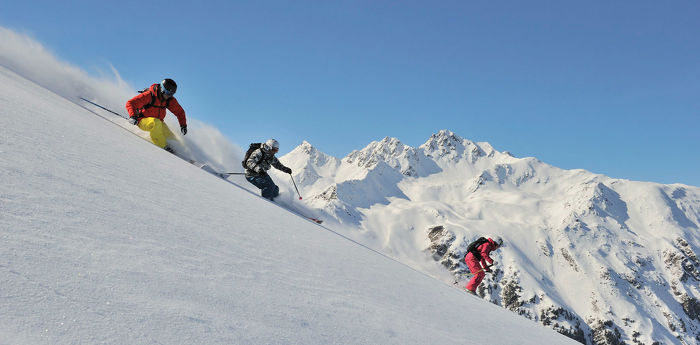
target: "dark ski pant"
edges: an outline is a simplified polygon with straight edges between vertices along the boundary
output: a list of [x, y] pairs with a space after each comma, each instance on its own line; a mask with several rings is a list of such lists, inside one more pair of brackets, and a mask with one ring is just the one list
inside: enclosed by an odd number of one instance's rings
[[262, 176], [247, 176], [246, 178], [250, 183], [254, 185], [258, 188], [261, 189], [261, 193], [262, 197], [272, 200], [279, 195], [279, 188], [273, 181], [269, 175]]

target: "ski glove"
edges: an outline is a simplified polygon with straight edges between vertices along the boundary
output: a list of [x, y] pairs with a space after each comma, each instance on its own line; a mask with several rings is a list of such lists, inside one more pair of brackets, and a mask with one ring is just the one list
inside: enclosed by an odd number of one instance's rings
[[181, 133], [184, 135], [188, 134], [187, 133], [187, 126], [185, 125], [183, 126], [181, 126]]
[[285, 169], [280, 170], [288, 174], [292, 174], [292, 170], [290, 168], [286, 167], [283, 168]]
[[137, 125], [138, 123], [138, 118], [136, 117], [130, 117], [128, 121], [133, 125]]

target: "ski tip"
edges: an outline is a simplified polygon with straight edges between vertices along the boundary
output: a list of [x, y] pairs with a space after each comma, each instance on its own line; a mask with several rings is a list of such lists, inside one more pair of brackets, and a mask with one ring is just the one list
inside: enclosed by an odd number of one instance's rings
[[323, 222], [324, 221], [316, 218], [308, 217], [304, 216], [304, 217], [313, 222], [318, 224], [322, 224]]

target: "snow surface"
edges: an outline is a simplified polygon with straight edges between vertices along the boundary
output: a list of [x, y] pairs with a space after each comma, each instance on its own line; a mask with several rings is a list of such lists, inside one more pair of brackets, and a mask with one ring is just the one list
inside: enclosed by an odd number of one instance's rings
[[315, 225], [229, 181], [220, 179], [150, 144], [68, 100], [0, 66], [0, 190], [0, 303], [0, 344], [436, 344], [440, 343], [527, 344], [575, 344], [572, 340], [424, 274], [326, 228]]

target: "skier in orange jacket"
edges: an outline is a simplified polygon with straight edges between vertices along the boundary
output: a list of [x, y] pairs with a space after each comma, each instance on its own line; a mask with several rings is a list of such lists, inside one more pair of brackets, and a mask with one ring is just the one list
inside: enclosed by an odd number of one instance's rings
[[130, 117], [129, 122], [134, 125], [138, 125], [140, 129], [150, 132], [151, 139], [154, 144], [171, 152], [173, 152], [171, 148], [167, 145], [167, 139], [175, 137], [163, 120], [166, 115], [166, 109], [170, 110], [178, 119], [182, 135], [187, 135], [187, 125], [185, 112], [174, 96], [178, 85], [171, 79], [166, 78], [161, 82], [153, 85], [136, 96], [127, 101], [126, 108]]

